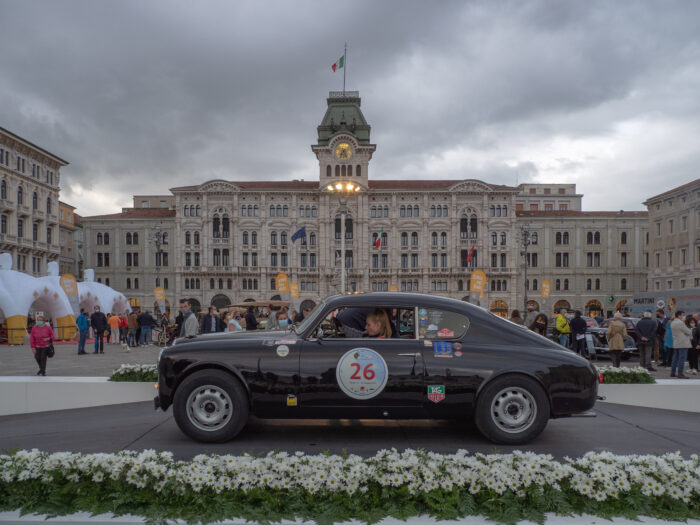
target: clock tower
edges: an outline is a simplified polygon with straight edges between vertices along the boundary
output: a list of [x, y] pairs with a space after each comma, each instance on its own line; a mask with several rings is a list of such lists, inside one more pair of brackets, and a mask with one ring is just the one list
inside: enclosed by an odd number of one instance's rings
[[330, 92], [327, 101], [328, 107], [321, 123], [317, 128], [318, 136], [318, 142], [311, 147], [319, 162], [319, 176], [321, 188], [333, 183], [347, 181], [361, 186], [367, 189], [368, 183], [368, 172], [369, 162], [377, 146], [370, 143], [370, 127], [367, 123], [360, 108], [361, 100], [357, 91], [339, 92]]

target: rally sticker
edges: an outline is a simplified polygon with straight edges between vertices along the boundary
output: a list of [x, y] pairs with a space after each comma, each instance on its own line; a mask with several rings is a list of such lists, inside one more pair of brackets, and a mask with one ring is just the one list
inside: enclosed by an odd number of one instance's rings
[[427, 385], [427, 395], [429, 400], [435, 403], [437, 403], [445, 399], [445, 385]]
[[280, 339], [282, 340], [277, 340], [273, 343], [276, 345], [294, 345], [298, 342], [297, 341], [296, 339]]
[[455, 350], [453, 353], [454, 357], [462, 357], [463, 353], [460, 351]]
[[286, 357], [289, 353], [289, 347], [285, 345], [281, 345], [277, 347], [276, 352], [278, 356], [282, 357]]
[[424, 346], [431, 347], [432, 345], [432, 341], [430, 340], [424, 340]]
[[339, 387], [345, 394], [352, 398], [361, 400], [374, 398], [382, 392], [386, 385], [388, 378], [388, 368], [386, 362], [379, 353], [368, 348], [355, 348], [345, 353], [338, 362], [336, 369], [336, 376]]
[[456, 342], [454, 343], [453, 344], [453, 348], [456, 352], [457, 351], [462, 349], [462, 347], [461, 343], [457, 342]]
[[287, 406], [297, 406], [297, 398], [296, 396], [292, 394], [288, 394], [287, 397]]
[[267, 346], [273, 346], [275, 345], [275, 341], [272, 339], [262, 340], [262, 345]]
[[452, 358], [454, 354], [453, 353], [453, 348], [452, 343], [448, 342], [440, 341], [433, 342], [434, 357], [447, 358]]
[[442, 329], [437, 332], [437, 336], [441, 338], [447, 338], [454, 337], [454, 331], [446, 328], [445, 328], [443, 329]]

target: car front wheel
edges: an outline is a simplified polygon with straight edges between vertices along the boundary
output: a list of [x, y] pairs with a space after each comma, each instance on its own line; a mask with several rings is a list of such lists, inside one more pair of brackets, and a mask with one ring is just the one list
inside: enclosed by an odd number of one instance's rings
[[248, 405], [246, 393], [237, 379], [225, 372], [218, 370], [204, 370], [193, 374], [185, 379], [176, 391], [173, 405], [174, 417], [177, 424], [184, 433], [195, 440], [203, 442], [223, 442], [233, 439], [244, 427], [248, 419]]
[[498, 444], [518, 445], [527, 443], [539, 435], [546, 427], [549, 417], [550, 410], [548, 398], [540, 385], [533, 380], [523, 376], [510, 375], [497, 378], [487, 384], [478, 398], [475, 414], [475, 422], [477, 427], [486, 438]]

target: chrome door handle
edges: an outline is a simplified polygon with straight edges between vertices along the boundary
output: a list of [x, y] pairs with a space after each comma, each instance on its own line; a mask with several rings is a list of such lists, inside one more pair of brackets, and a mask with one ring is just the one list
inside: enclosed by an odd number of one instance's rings
[[396, 355], [401, 356], [406, 356], [415, 357], [413, 358], [421, 357], [421, 353], [399, 353]]

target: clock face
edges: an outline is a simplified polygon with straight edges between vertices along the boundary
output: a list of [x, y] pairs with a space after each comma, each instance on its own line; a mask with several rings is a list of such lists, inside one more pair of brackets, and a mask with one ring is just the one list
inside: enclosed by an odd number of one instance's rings
[[343, 160], [348, 160], [352, 154], [352, 150], [349, 144], [344, 142], [340, 142], [337, 146], [335, 150], [335, 154], [338, 159]]

